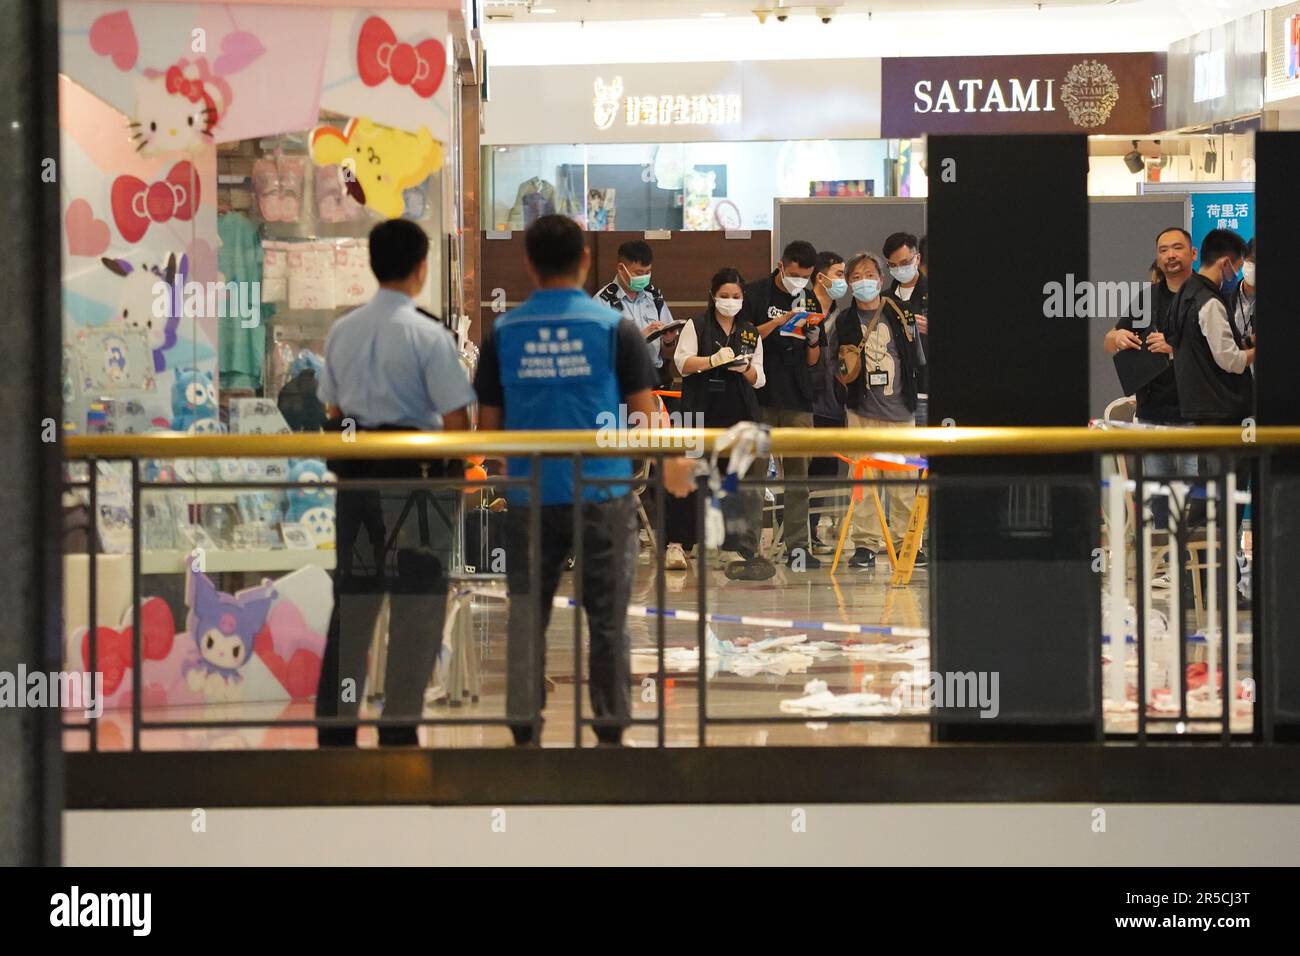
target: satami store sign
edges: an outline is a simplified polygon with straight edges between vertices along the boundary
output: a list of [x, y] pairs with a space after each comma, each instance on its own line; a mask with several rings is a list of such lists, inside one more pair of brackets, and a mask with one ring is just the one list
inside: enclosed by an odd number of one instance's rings
[[1143, 134], [1164, 129], [1165, 53], [1134, 53], [984, 57], [888, 58], [882, 62], [882, 137], [904, 138], [936, 133], [1061, 133], [1065, 132]]

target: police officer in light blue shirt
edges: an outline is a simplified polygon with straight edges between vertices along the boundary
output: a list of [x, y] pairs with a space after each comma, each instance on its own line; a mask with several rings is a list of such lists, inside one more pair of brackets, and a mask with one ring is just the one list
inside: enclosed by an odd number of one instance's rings
[[[591, 299], [581, 290], [591, 261], [582, 230], [566, 216], [545, 216], [526, 233], [527, 268], [538, 289], [523, 304], [500, 319], [482, 343], [476, 379], [480, 430], [596, 430], [611, 419], [629, 421], [653, 415], [655, 376], [643, 338], [632, 320]], [[530, 595], [529, 517], [534, 506], [527, 487], [511, 487], [506, 526], [507, 580], [509, 588], [507, 714], [517, 744], [540, 742], [537, 733], [545, 700], [544, 669], [545, 632], [564, 563], [574, 543], [574, 507], [582, 508], [583, 602], [590, 628], [590, 693], [596, 736], [602, 745], [617, 745], [630, 716], [630, 662], [625, 620], [637, 559], [635, 503], [629, 484], [633, 467], [628, 457], [589, 457], [583, 462], [582, 477], [613, 480], [607, 485], [584, 484], [579, 501], [569, 458], [544, 459], [541, 466], [541, 539], [533, 552], [539, 557], [540, 594]], [[680, 497], [691, 490], [689, 461], [671, 458], [665, 466], [665, 482]], [[507, 467], [510, 477], [529, 477], [532, 465], [529, 458], [510, 458]]]
[[[405, 717], [418, 720], [441, 640], [451, 542], [450, 523], [459, 495], [454, 489], [380, 490], [339, 490], [336, 512], [337, 563], [334, 606], [317, 695], [317, 714], [326, 717], [356, 717], [365, 682], [367, 651], [386, 592], [389, 596], [389, 633], [384, 718]], [[376, 226], [369, 237], [370, 265], [381, 287], [371, 301], [337, 320], [327, 336], [318, 396], [326, 406], [329, 429], [344, 431], [466, 430], [474, 394], [460, 361], [456, 339], [437, 318], [417, 307], [414, 300], [428, 276], [428, 239], [419, 225], [394, 219]], [[343, 459], [329, 463], [340, 480], [409, 479], [454, 476], [457, 468], [443, 461], [370, 461]], [[380, 745], [418, 745], [415, 723], [379, 727]], [[355, 728], [320, 728], [317, 739], [322, 746], [356, 746]], [[353, 555], [364, 527], [370, 547], [360, 562]]]
[[[594, 297], [624, 317], [631, 319], [643, 336], [647, 338], [674, 321], [661, 291], [651, 283], [653, 251], [650, 245], [642, 240], [630, 240], [620, 245], [615, 279], [600, 290]], [[664, 363], [665, 356], [671, 360], [678, 333], [676, 329], [665, 333], [646, 343], [652, 364], [660, 373], [659, 379], [662, 385], [671, 379], [672, 362]]]

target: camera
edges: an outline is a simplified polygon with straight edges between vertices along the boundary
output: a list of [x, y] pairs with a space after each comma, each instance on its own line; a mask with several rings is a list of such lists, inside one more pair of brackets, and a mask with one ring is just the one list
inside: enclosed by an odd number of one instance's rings
[[828, 25], [832, 22], [832, 18], [834, 13], [834, 8], [829, 6], [818, 6], [815, 10], [816, 15], [820, 18], [822, 23]]

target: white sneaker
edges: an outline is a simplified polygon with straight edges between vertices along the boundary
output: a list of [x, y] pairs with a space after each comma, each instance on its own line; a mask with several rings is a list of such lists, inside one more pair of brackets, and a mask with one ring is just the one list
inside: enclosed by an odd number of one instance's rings
[[742, 556], [737, 552], [732, 551], [714, 550], [712, 554], [711, 567], [719, 570], [724, 569], [727, 565], [739, 560], [742, 560]]
[[679, 571], [687, 570], [689, 566], [684, 550], [680, 544], [674, 543], [670, 543], [666, 548], [664, 565], [666, 570]]

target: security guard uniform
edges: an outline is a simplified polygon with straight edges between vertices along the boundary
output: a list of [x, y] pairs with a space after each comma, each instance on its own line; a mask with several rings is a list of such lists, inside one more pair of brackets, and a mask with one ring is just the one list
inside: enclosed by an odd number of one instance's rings
[[[422, 490], [340, 489], [336, 515], [337, 565], [334, 582], [334, 605], [315, 707], [318, 716], [357, 716], [365, 685], [367, 652], [386, 593], [389, 597], [388, 657], [384, 687], [384, 717], [407, 716], [418, 719], [441, 642], [451, 544], [451, 523], [459, 495], [452, 489]], [[442, 416], [472, 404], [475, 396], [460, 361], [454, 337], [437, 318], [417, 307], [408, 295], [382, 288], [369, 303], [341, 318], [329, 331], [318, 397], [342, 414], [327, 425], [331, 430], [386, 431], [434, 430], [442, 428]], [[457, 471], [440, 461], [342, 459], [328, 463], [340, 480], [438, 478]], [[416, 745], [415, 724], [379, 729], [381, 745]], [[355, 746], [354, 728], [323, 728], [317, 733], [321, 745]], [[355, 553], [364, 527], [369, 546], [359, 562]]]
[[[644, 329], [653, 322], [665, 324], [675, 321], [661, 291], [651, 283], [640, 293], [630, 293], [615, 280], [602, 287], [595, 296], [596, 300], [608, 306], [621, 316], [631, 319], [644, 336]], [[664, 336], [646, 344], [652, 365], [660, 372], [659, 382], [666, 387], [672, 380], [672, 366], [664, 364]]]

